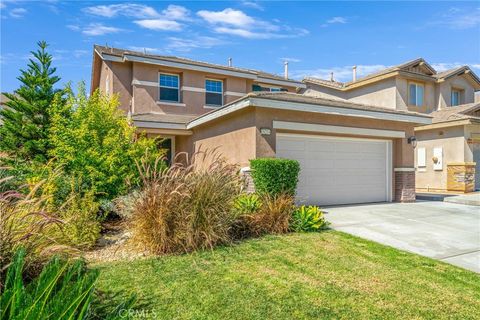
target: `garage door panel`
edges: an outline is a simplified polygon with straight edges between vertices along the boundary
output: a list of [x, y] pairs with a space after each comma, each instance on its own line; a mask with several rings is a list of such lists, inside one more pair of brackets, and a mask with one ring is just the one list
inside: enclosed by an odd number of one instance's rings
[[312, 204], [327, 205], [349, 203], [354, 203], [388, 201], [387, 170], [391, 167], [387, 163], [387, 141], [336, 138], [334, 137], [277, 135], [277, 157], [295, 159], [299, 161], [301, 168], [297, 193], [299, 201]]

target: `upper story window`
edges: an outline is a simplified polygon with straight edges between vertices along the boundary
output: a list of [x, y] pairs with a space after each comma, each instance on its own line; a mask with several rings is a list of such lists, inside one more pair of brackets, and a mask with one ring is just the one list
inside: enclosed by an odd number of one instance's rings
[[410, 106], [423, 106], [424, 102], [424, 87], [422, 84], [414, 83], [410, 83], [409, 86], [409, 96], [408, 100]]
[[452, 89], [451, 94], [451, 106], [456, 106], [460, 105], [460, 94], [461, 94], [460, 90], [454, 89]]
[[176, 102], [180, 102], [179, 87], [179, 75], [171, 74], [166, 74], [162, 73], [159, 75], [160, 97], [160, 101]]
[[252, 84], [252, 91], [256, 92], [260, 91], [265, 92], [284, 92], [288, 91], [287, 89], [278, 87], [265, 87], [258, 85], [254, 84], [253, 86]]
[[206, 102], [205, 102], [207, 106], [222, 106], [223, 104], [223, 82], [220, 80], [206, 79], [205, 83], [206, 95]]

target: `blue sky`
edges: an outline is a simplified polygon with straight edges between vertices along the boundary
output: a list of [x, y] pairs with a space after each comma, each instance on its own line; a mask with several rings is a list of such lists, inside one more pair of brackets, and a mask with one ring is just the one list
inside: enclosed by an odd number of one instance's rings
[[470, 65], [476, 73], [480, 74], [480, 2], [330, 2], [248, 1], [137, 1], [123, 2], [101, 1], [17, 1], [0, 0], [1, 16], [1, 78], [0, 91], [11, 91], [18, 87], [19, 69], [25, 67], [29, 54], [38, 40], [46, 40], [63, 83], [85, 80], [89, 86], [93, 43], [129, 49], [145, 50], [152, 54], [175, 55], [224, 65], [231, 56], [235, 66], [262, 70], [274, 73], [283, 73], [283, 60], [289, 60], [290, 75], [299, 79], [306, 75], [328, 78], [332, 70], [337, 80], [351, 80], [351, 66], [358, 65], [358, 72], [362, 75], [418, 57], [424, 57], [439, 71], [464, 64]]

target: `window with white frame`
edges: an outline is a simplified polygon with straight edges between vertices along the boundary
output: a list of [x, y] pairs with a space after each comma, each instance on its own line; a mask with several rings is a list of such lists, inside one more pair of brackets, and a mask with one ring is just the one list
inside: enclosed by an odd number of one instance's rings
[[408, 101], [410, 106], [419, 106], [417, 107], [423, 106], [424, 102], [424, 88], [423, 84], [415, 83], [410, 83], [409, 86], [409, 97]]
[[179, 87], [180, 84], [179, 75], [162, 73], [159, 76], [159, 100], [169, 102], [180, 102]]
[[208, 106], [222, 106], [223, 104], [223, 83], [221, 80], [207, 79], [206, 79], [205, 83], [206, 95], [206, 99], [205, 104]]
[[452, 89], [451, 94], [451, 106], [456, 106], [460, 105], [460, 90], [454, 89]]
[[288, 91], [287, 89], [278, 87], [269, 87], [261, 86], [257, 84], [253, 84], [252, 87], [252, 91], [256, 92], [257, 91], [275, 92], [284, 92]]

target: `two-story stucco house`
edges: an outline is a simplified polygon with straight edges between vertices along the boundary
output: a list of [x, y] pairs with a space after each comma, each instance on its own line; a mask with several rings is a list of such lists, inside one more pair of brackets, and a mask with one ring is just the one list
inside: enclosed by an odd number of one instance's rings
[[289, 79], [286, 71], [283, 77], [264, 72], [173, 57], [153, 55], [125, 50], [95, 46], [94, 51], [91, 89], [119, 95], [120, 108], [130, 115], [135, 126], [141, 131], [167, 138], [169, 142], [164, 147], [170, 148], [172, 156], [181, 152], [191, 154], [199, 150], [216, 148], [230, 162], [247, 168], [250, 159], [261, 157], [285, 157], [299, 160], [301, 168], [297, 193], [300, 202], [322, 205], [352, 203], [415, 200], [414, 149], [410, 138], [414, 136], [414, 127], [432, 123], [430, 116], [388, 104], [384, 106], [304, 95], [297, 92], [306, 89], [308, 84]]
[[326, 98], [335, 98], [358, 103], [363, 103], [383, 107], [429, 114], [433, 117], [433, 124], [415, 128], [416, 148], [416, 188], [420, 191], [472, 191], [480, 188], [480, 103], [475, 103], [475, 91], [480, 90], [480, 79], [467, 65], [442, 72], [436, 72], [424, 59], [417, 59], [400, 65], [385, 69], [357, 80], [354, 66], [352, 81], [344, 83], [305, 77], [304, 82], [308, 87], [302, 91], [307, 96]]

